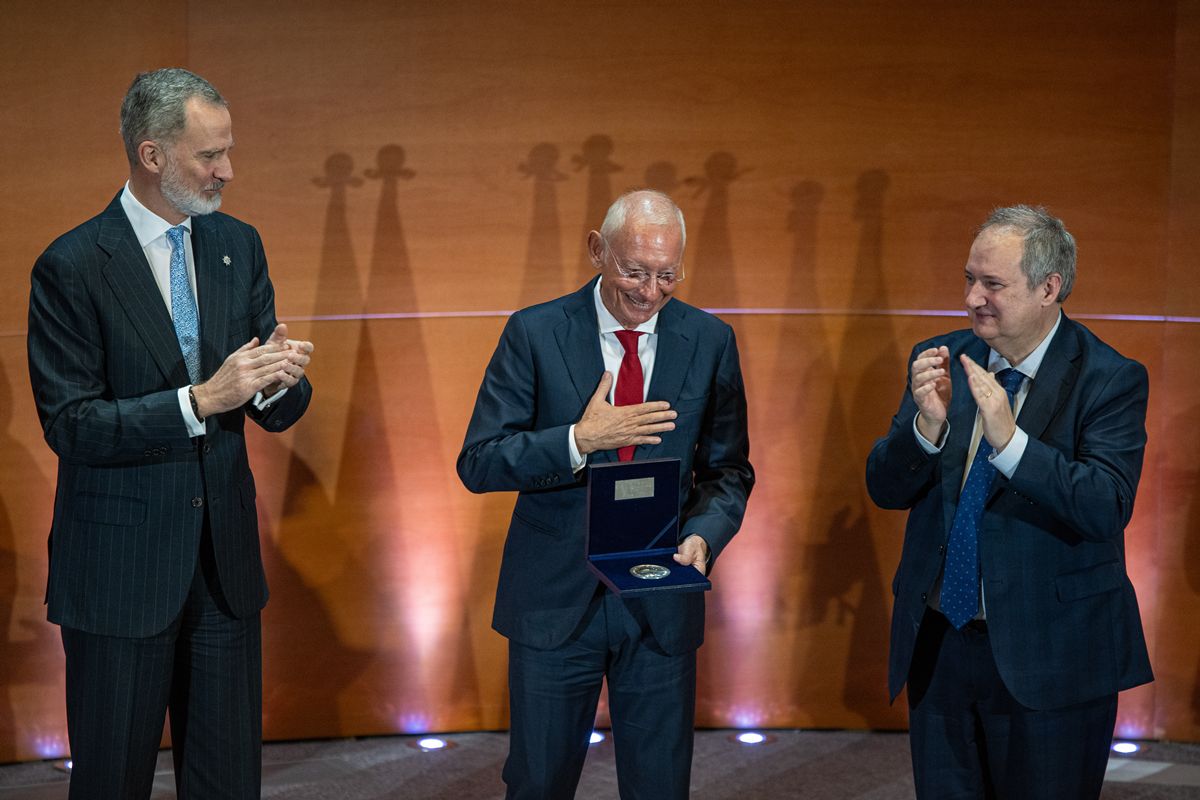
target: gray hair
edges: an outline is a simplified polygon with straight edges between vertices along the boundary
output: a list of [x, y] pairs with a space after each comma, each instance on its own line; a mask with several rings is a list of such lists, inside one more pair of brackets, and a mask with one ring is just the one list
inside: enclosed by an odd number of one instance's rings
[[977, 235], [993, 228], [1009, 229], [1021, 236], [1023, 240], [1023, 250], [1020, 267], [1031, 289], [1046, 281], [1053, 274], [1060, 274], [1062, 281], [1057, 298], [1058, 303], [1064, 302], [1072, 291], [1076, 270], [1076, 246], [1074, 238], [1066, 229], [1061, 220], [1053, 216], [1042, 206], [1021, 205], [996, 208], [978, 230]]
[[643, 221], [655, 225], [668, 225], [675, 221], [678, 225], [681, 235], [681, 253], [686, 245], [686, 228], [682, 212], [670, 197], [661, 191], [649, 189], [627, 191], [615, 200], [609, 208], [600, 228], [600, 234], [609, 242], [624, 226], [628, 215], [631, 210]]
[[228, 103], [220, 93], [205, 79], [187, 70], [179, 68], [167, 68], [138, 74], [133, 81], [122, 103], [120, 115], [120, 130], [130, 164], [135, 165], [138, 159], [137, 150], [140, 143], [147, 140], [169, 143], [174, 141], [186, 126], [186, 102], [195, 96], [211, 104], [228, 107]]

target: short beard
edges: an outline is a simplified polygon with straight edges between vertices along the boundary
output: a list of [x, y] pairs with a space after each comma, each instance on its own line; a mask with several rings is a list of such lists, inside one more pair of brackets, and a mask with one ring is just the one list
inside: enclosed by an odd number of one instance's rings
[[213, 213], [219, 209], [222, 199], [219, 191], [225, 183], [217, 180], [210, 188], [218, 190], [216, 195], [210, 198], [188, 188], [182, 180], [174, 159], [168, 156], [160, 184], [160, 191], [169, 204], [184, 216], [201, 216]]

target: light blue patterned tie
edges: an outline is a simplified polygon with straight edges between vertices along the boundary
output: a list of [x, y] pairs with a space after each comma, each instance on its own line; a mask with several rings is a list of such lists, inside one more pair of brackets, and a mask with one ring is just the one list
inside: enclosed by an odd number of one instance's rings
[[[975, 616], [978, 610], [980, 580], [978, 550], [978, 525], [989, 489], [996, 471], [988, 457], [994, 450], [982, 436], [961, 492], [948, 543], [940, 602], [941, 611], [956, 629], [960, 629]], [[1010, 405], [1025, 375], [1013, 369], [1004, 369], [995, 375], [1007, 393]]]
[[198, 311], [188, 276], [184, 246], [185, 228], [181, 225], [168, 229], [167, 236], [172, 248], [170, 263], [170, 280], [171, 308], [174, 326], [190, 379], [194, 383], [199, 383], [201, 376]]

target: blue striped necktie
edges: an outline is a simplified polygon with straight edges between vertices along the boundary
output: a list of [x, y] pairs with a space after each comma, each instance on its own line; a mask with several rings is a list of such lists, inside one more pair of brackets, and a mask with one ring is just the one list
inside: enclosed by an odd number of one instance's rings
[[[989, 489], [996, 471], [988, 458], [994, 449], [981, 434], [980, 442], [961, 491], [948, 543], [939, 608], [955, 628], [960, 629], [977, 615], [979, 604], [979, 590], [980, 576], [978, 550], [978, 525]], [[1013, 369], [1003, 369], [995, 376], [1007, 393], [1010, 405], [1024, 378], [1023, 374]]]
[[190, 379], [193, 384], [201, 381], [198, 311], [188, 275], [184, 245], [184, 226], [180, 225], [169, 229], [166, 234], [171, 245], [170, 278], [171, 309], [175, 331], [184, 359]]

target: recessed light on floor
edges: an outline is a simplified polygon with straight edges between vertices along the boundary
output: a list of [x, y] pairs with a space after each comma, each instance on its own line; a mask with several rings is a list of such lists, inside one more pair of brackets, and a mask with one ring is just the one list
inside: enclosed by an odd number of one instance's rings
[[442, 750], [454, 747], [454, 743], [452, 741], [438, 737], [424, 737], [408, 741], [408, 746], [426, 752]]

